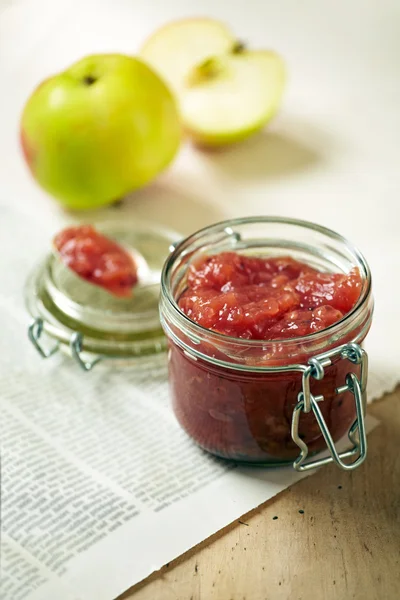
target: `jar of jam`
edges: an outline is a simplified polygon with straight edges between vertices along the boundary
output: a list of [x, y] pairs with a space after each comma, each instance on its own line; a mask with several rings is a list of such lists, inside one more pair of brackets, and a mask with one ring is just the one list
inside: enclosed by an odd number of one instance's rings
[[[169, 341], [169, 376], [174, 412], [182, 427], [203, 449], [226, 459], [269, 466], [292, 462], [296, 470], [306, 470], [332, 461], [344, 469], [353, 469], [364, 461], [366, 454], [365, 416], [367, 373], [367, 356], [362, 344], [370, 328], [373, 311], [370, 270], [362, 254], [348, 241], [333, 231], [309, 222], [275, 217], [253, 217], [227, 221], [208, 227], [192, 235], [177, 245], [165, 263], [162, 275], [160, 309], [162, 325]], [[352, 447], [340, 454], [335, 443], [347, 433]], [[313, 459], [309, 457], [328, 447], [328, 457]]]

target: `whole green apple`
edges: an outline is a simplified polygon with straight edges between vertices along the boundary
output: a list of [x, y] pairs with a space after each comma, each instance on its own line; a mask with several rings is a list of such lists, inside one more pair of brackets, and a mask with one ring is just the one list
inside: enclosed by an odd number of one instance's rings
[[69, 69], [46, 80], [34, 91], [24, 108], [21, 120], [21, 142], [24, 156], [34, 177], [41, 186], [67, 207], [73, 209], [90, 209], [116, 201], [130, 191], [145, 185], [170, 163], [178, 149], [181, 137], [181, 124], [175, 100], [168, 87], [153, 70], [139, 59], [119, 54], [91, 55], [72, 65]]

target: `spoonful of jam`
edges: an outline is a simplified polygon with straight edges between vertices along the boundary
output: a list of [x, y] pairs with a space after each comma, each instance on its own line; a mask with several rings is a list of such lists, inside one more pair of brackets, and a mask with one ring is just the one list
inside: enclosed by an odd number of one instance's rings
[[73, 271], [81, 278], [104, 289], [115, 296], [123, 298], [128, 298], [132, 296], [132, 290], [138, 282], [138, 267], [130, 253], [116, 242], [96, 230], [92, 225], [85, 224], [83, 225], [67, 227], [55, 236], [53, 244], [63, 264]]

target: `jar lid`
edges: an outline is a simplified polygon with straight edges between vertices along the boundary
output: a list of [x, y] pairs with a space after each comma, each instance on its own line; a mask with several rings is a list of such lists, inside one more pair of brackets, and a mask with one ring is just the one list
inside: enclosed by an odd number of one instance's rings
[[[138, 360], [148, 358], [165, 350], [166, 342], [160, 323], [158, 309], [161, 273], [165, 259], [181, 236], [176, 232], [143, 224], [132, 225], [122, 222], [95, 226], [100, 232], [114, 240], [130, 253], [138, 267], [138, 281], [131, 298], [116, 297], [105, 290], [82, 279], [64, 264], [56, 252], [50, 252], [37, 266], [28, 278], [25, 289], [26, 306], [33, 320], [29, 328], [29, 337], [41, 355], [47, 358], [60, 349], [68, 351], [84, 370], [89, 370], [103, 358]], [[44, 333], [56, 340], [50, 348], [43, 338]]]

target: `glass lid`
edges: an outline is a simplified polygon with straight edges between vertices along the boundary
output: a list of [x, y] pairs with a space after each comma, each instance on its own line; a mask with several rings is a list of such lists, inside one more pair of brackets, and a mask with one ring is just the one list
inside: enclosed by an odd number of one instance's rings
[[[117, 297], [100, 287], [84, 280], [64, 264], [58, 252], [54, 249], [39, 263], [28, 279], [25, 290], [26, 306], [33, 320], [29, 329], [29, 337], [42, 356], [47, 357], [60, 348], [69, 350], [83, 369], [88, 370], [101, 358], [138, 358], [161, 352], [165, 349], [165, 339], [160, 325], [158, 308], [161, 272], [164, 262], [174, 245], [182, 237], [175, 232], [146, 224], [120, 223], [93, 225], [98, 232], [117, 242], [133, 259], [137, 267], [138, 280], [130, 297]], [[44, 334], [56, 339], [55, 345], [45, 339]]]

